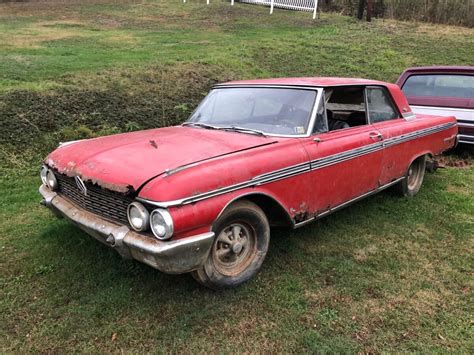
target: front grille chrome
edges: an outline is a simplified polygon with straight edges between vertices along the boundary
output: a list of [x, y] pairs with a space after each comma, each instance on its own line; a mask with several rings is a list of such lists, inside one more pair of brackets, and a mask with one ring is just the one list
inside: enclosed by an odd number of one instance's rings
[[132, 198], [116, 192], [105, 189], [89, 183], [85, 183], [85, 187], [87, 188], [87, 195], [83, 194], [77, 185], [75, 179], [61, 174], [55, 174], [58, 181], [58, 193], [78, 206], [88, 211], [108, 219], [116, 221], [129, 226], [127, 215], [127, 208], [130, 203], [134, 201]]

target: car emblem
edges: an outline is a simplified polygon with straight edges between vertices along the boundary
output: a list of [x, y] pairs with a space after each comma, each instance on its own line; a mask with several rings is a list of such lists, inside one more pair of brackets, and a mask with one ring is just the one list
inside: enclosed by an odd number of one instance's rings
[[76, 184], [81, 193], [85, 196], [89, 196], [87, 194], [87, 187], [86, 187], [84, 182], [83, 181], [79, 176], [75, 176], [75, 178]]

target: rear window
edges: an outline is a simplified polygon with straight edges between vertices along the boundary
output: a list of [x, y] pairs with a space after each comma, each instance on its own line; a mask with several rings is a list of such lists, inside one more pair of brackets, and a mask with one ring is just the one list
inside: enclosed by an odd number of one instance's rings
[[406, 96], [411, 97], [440, 97], [463, 98], [474, 98], [474, 76], [466, 75], [439, 75], [411, 75], [406, 81], [402, 89]]

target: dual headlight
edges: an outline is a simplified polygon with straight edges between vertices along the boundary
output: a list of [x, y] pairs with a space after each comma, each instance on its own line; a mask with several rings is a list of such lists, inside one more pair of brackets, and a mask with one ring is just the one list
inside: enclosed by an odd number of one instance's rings
[[139, 232], [145, 231], [150, 227], [155, 237], [160, 240], [166, 240], [172, 237], [173, 233], [173, 221], [169, 212], [165, 209], [158, 208], [149, 213], [147, 209], [139, 202], [133, 202], [128, 207], [128, 219], [130, 224], [133, 229]]
[[53, 171], [46, 166], [42, 166], [40, 173], [40, 176], [43, 184], [47, 186], [52, 190], [53, 190], [57, 189], [58, 185], [58, 184], [57, 180]]

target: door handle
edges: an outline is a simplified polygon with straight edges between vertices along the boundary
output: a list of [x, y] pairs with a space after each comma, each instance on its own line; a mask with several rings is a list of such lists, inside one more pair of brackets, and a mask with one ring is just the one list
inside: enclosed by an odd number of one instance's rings
[[369, 137], [373, 140], [381, 140], [383, 139], [383, 135], [379, 132], [371, 132], [369, 135]]

